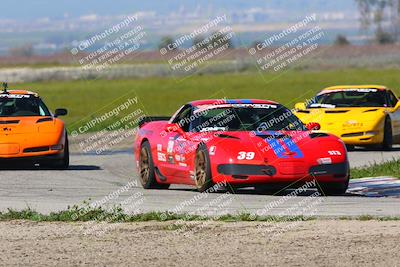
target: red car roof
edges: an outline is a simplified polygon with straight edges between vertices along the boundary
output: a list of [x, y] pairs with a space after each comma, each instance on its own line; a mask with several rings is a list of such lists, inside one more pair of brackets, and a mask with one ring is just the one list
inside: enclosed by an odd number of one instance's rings
[[267, 100], [253, 99], [208, 99], [206, 100], [199, 100], [193, 101], [189, 103], [193, 106], [209, 105], [228, 104], [279, 104], [276, 102]]

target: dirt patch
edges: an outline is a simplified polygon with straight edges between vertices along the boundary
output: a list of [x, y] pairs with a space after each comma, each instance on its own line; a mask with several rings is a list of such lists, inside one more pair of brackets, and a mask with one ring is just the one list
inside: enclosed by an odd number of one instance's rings
[[[306, 266], [396, 266], [400, 261], [400, 222], [392, 221], [385, 222], [371, 221], [340, 221], [318, 220], [305, 222], [295, 222], [290, 228], [288, 223], [267, 223], [250, 222], [230, 223], [214, 222], [208, 223], [200, 222], [180, 224], [172, 222], [152, 222], [134, 223], [95, 225], [80, 223], [41, 223], [18, 221], [0, 223], [0, 260], [3, 265], [57, 265], [62, 266], [79, 265], [108, 266], [112, 265], [137, 266], [201, 266], [205, 265], [218, 266], [241, 266], [245, 265], [256, 266], [275, 265]], [[107, 228], [108, 230], [99, 235], [92, 234], [84, 235], [94, 226]]]

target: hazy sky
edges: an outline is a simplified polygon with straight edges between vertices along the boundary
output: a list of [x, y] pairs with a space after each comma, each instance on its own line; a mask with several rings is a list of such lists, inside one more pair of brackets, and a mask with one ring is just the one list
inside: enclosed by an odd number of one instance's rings
[[[103, 14], [111, 14], [132, 13], [136, 10], [151, 9], [155, 3], [150, 1], [120, 0], [111, 1], [107, 0], [17, 0], [1, 0], [1, 18], [28, 19], [44, 17], [61, 17], [68, 13], [71, 16], [78, 16], [92, 13]], [[155, 1], [159, 4], [165, 3], [165, 1]], [[23, 8], [20, 8], [22, 4]]]
[[8, 18], [22, 20], [27, 20], [44, 17], [48, 17], [53, 18], [62, 17], [66, 14], [73, 17], [95, 13], [101, 15], [113, 15], [134, 13], [138, 11], [157, 11], [157, 13], [164, 13], [179, 10], [179, 7], [184, 6], [188, 10], [199, 5], [205, 7], [212, 6], [217, 9], [242, 10], [246, 8], [256, 7], [267, 8], [291, 9], [293, 12], [297, 9], [303, 11], [307, 9], [315, 11], [341, 11], [355, 7], [354, 0], [337, 0], [333, 1], [319, 0], [146, 0], [68, 0], [0, 0], [1, 6], [1, 13], [0, 18]]

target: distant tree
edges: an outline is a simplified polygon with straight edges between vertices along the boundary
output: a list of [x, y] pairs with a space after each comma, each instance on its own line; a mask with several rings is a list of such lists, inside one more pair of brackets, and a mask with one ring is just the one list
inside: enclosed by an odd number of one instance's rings
[[346, 37], [346, 36], [339, 34], [338, 36], [337, 34], [335, 41], [334, 40], [334, 45], [342, 46], [349, 45], [350, 43]]
[[392, 34], [388, 32], [386, 32], [382, 30], [377, 30], [377, 32], [375, 34], [375, 38], [377, 43], [380, 44], [390, 44], [395, 43], [395, 39], [394, 39]]
[[9, 54], [12, 56], [19, 56], [30, 57], [34, 55], [34, 50], [32, 45], [31, 44], [27, 44], [19, 47], [14, 47], [9, 50]]
[[[162, 38], [160, 42], [158, 47], [159, 49], [166, 48], [172, 44], [174, 43], [174, 39], [170, 36], [166, 36]], [[173, 49], [169, 49], [171, 50], [175, 50], [177, 48], [171, 48]]]
[[[358, 6], [360, 14], [360, 18], [361, 26], [363, 30], [373, 29], [375, 34], [375, 41], [382, 44], [391, 43], [399, 40], [400, 36], [400, 0], [355, 0]], [[384, 30], [384, 22], [389, 24], [389, 26], [385, 26]]]

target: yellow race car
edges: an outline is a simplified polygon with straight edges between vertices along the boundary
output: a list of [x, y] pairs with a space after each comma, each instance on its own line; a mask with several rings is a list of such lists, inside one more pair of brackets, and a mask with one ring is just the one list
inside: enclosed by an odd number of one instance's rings
[[400, 102], [393, 92], [384, 86], [376, 85], [347, 85], [330, 87], [323, 90], [312, 99], [304, 103], [297, 103], [295, 106], [295, 113], [304, 124], [315, 123], [319, 123], [319, 131], [324, 132], [331, 133], [341, 138], [350, 149], [356, 146], [378, 145], [385, 150], [391, 150], [393, 144], [400, 144]]

